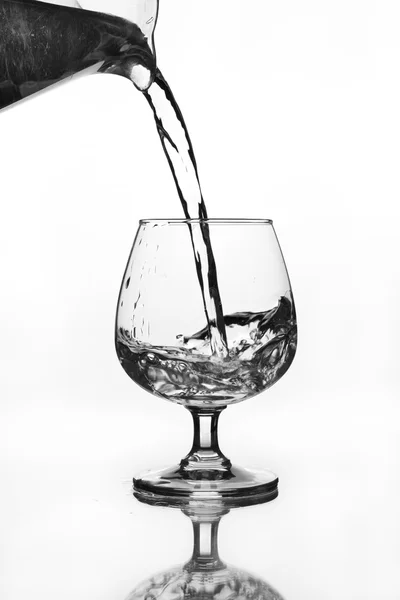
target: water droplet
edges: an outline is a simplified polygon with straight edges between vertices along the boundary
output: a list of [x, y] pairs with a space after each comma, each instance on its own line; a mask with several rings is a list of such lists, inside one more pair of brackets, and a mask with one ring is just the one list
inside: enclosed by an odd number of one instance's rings
[[129, 277], [126, 282], [125, 287], [127, 290], [130, 284], [131, 278]]
[[158, 358], [152, 353], [147, 353], [146, 356], [148, 362], [154, 363], [158, 362]]

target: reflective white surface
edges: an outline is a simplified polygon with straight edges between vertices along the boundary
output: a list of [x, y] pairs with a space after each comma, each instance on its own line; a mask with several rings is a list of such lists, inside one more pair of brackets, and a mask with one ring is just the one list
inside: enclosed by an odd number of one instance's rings
[[[45, 399], [26, 394], [27, 405], [6, 418], [7, 432], [2, 431], [2, 586], [5, 596], [11, 600], [39, 594], [42, 600], [53, 598], [123, 598], [141, 580], [191, 557], [191, 529], [189, 521], [178, 511], [142, 506], [130, 496], [129, 476], [139, 468], [171, 461], [188, 445], [190, 419], [185, 411], [124, 386], [124, 378], [108, 396], [110, 408], [84, 400], [97, 395], [101, 386], [94, 381], [84, 393], [74, 390]], [[395, 598], [399, 591], [397, 576], [398, 537], [398, 477], [396, 473], [396, 424], [387, 420], [387, 404], [378, 416], [356, 389], [335, 404], [332, 394], [321, 395], [310, 385], [307, 392], [290, 397], [282, 383], [276, 397], [247, 403], [228, 414], [220, 429], [227, 448], [248, 463], [259, 451], [281, 476], [281, 496], [269, 505], [232, 511], [220, 524], [220, 550], [222, 559], [265, 578], [286, 598], [375, 598]], [[357, 419], [354, 413], [343, 419], [347, 403], [359, 403]], [[82, 407], [71, 407], [80, 400]]]
[[[213, 217], [273, 217], [291, 276], [298, 311], [299, 347], [294, 364], [279, 384], [261, 396], [232, 408], [221, 416], [221, 446], [233, 461], [274, 470], [280, 475], [280, 497], [271, 504], [230, 513], [220, 524], [220, 553], [226, 561], [265, 578], [288, 600], [397, 600], [400, 596], [400, 467], [398, 341], [400, 183], [398, 178], [400, 126], [398, 6], [393, 2], [300, 3], [256, 4], [266, 15], [251, 22], [259, 35], [230, 50], [246, 29], [242, 2], [230, 2], [223, 48], [220, 36], [208, 36], [206, 48], [195, 35], [205, 4], [181, 1], [161, 7], [157, 45], [160, 62], [183, 108], [196, 149], [205, 193]], [[143, 469], [167, 465], [180, 458], [190, 447], [191, 421], [185, 410], [145, 393], [131, 383], [117, 362], [113, 346], [114, 314], [122, 274], [139, 217], [180, 217], [173, 185], [145, 102], [124, 80], [95, 76], [62, 86], [1, 114], [1, 165], [0, 428], [1, 494], [0, 595], [7, 600], [122, 600], [140, 580], [190, 558], [191, 523], [177, 511], [141, 506], [129, 496], [130, 477]], [[170, 35], [164, 22], [172, 8], [183, 10], [181, 35]], [[196, 74], [218, 51], [222, 61], [203, 85]], [[245, 72], [259, 93], [251, 109], [248, 88], [229, 85]], [[246, 58], [262, 50], [267, 58], [264, 71]], [[239, 114], [236, 145], [232, 136], [231, 118]], [[218, 80], [229, 96], [211, 91]], [[223, 15], [220, 3], [214, 3], [216, 23]]]

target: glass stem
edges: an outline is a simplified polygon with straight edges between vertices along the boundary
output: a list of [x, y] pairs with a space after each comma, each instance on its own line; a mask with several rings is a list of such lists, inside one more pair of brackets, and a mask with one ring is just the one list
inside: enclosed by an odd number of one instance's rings
[[185, 566], [186, 569], [192, 571], [213, 571], [224, 568], [225, 564], [220, 560], [218, 550], [218, 531], [220, 520], [222, 515], [216, 516], [209, 516], [205, 515], [199, 516], [189, 515], [192, 521], [194, 539], [193, 550], [193, 554], [191, 560]]
[[232, 463], [224, 456], [219, 447], [218, 440], [218, 422], [220, 414], [225, 407], [211, 408], [204, 408], [190, 407], [188, 408], [192, 415], [194, 426], [194, 435], [192, 448], [188, 455], [181, 461], [181, 470], [188, 472], [197, 471], [229, 471]]

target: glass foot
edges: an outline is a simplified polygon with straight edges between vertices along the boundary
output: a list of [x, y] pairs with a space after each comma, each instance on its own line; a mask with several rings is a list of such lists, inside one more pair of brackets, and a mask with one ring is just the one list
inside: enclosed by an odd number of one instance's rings
[[278, 496], [278, 478], [274, 473], [262, 470], [250, 470], [232, 465], [222, 470], [214, 470], [197, 468], [191, 471], [183, 468], [181, 464], [156, 471], [149, 471], [133, 479], [134, 487], [134, 494], [138, 500], [155, 505], [165, 505], [183, 508], [194, 503], [198, 506], [223, 505], [227, 508], [231, 508], [269, 502]]

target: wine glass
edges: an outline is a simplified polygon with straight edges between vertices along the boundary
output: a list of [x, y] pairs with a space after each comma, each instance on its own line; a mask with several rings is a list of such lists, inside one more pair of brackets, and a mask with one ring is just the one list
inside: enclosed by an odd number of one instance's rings
[[[141, 220], [122, 282], [116, 316], [116, 349], [121, 365], [132, 380], [152, 394], [182, 405], [191, 412], [194, 424], [193, 448], [177, 465], [143, 474], [133, 479], [136, 493], [179, 503], [188, 500], [206, 502], [217, 498], [230, 499], [231, 506], [243, 504], [248, 497], [273, 499], [277, 494], [278, 478], [272, 472], [246, 469], [231, 464], [219, 448], [217, 430], [219, 414], [228, 406], [259, 394], [277, 382], [288, 369], [295, 355], [297, 338], [296, 316], [289, 278], [279, 244], [271, 221], [258, 219], [167, 219], [165, 220]], [[213, 255], [214, 273], [203, 273], [199, 258], [201, 252], [196, 248], [194, 261], [193, 240], [208, 239], [207, 256]], [[207, 322], [207, 299], [211, 297], [218, 298], [219, 324], [217, 316]], [[225, 352], [215, 351], [216, 330], [225, 345]], [[210, 281], [219, 291], [205, 289]]]

